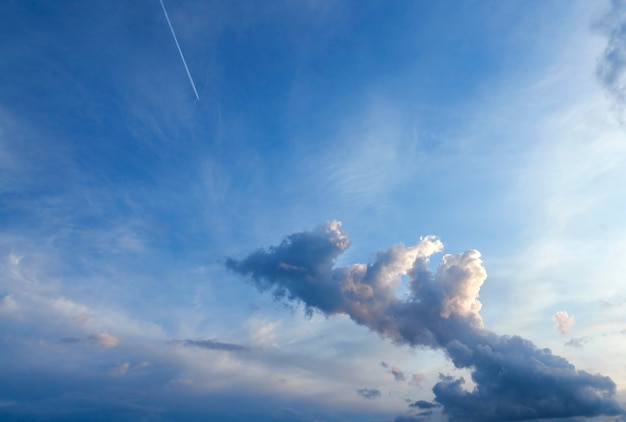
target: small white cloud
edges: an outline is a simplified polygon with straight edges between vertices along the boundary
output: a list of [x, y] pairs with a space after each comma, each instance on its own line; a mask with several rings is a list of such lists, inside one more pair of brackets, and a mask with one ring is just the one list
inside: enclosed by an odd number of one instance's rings
[[77, 315], [72, 318], [72, 321], [78, 324], [82, 324], [92, 317], [93, 315], [86, 312], [84, 312]]
[[14, 299], [12, 295], [7, 295], [1, 300], [0, 301], [0, 315], [9, 315], [13, 313], [19, 309], [20, 307], [16, 300]]
[[12, 254], [9, 254], [8, 259], [10, 265], [15, 267], [19, 266], [20, 262], [23, 257], [24, 256], [18, 256], [14, 254], [10, 253]]
[[22, 274], [21, 263], [23, 256], [19, 256], [12, 253], [7, 256], [7, 268], [9, 277], [15, 280], [22, 282], [29, 282], [29, 280]]
[[276, 331], [281, 321], [271, 322], [261, 319], [256, 319], [254, 318], [249, 320], [246, 325], [249, 333], [251, 343], [257, 346], [264, 347], [278, 347], [276, 340], [277, 335]]
[[566, 311], [558, 311], [553, 315], [553, 319], [556, 323], [556, 329], [563, 334], [566, 334], [573, 326], [575, 321], [573, 316], [569, 316]]
[[195, 382], [191, 379], [187, 378], [178, 378], [180, 379], [171, 380], [168, 384], [173, 387], [178, 388], [188, 388], [193, 386]]
[[125, 362], [114, 368], [111, 372], [111, 374], [117, 376], [121, 376], [125, 375], [128, 371], [131, 365], [127, 362]]
[[89, 341], [93, 344], [106, 348], [113, 348], [118, 346], [120, 342], [118, 338], [106, 332], [102, 332], [104, 333], [99, 333], [89, 336]]
[[[75, 322], [84, 322], [92, 315], [88, 312], [88, 308], [82, 305], [64, 297], [58, 297], [51, 301], [52, 308], [56, 311], [66, 316], [71, 318]], [[86, 317], [81, 317], [81, 315], [85, 315]], [[76, 320], [78, 317], [78, 321]]]

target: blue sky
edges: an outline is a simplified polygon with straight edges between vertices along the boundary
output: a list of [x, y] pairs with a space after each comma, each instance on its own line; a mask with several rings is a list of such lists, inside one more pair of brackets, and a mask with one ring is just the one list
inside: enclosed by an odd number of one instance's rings
[[[626, 131], [626, 4], [622, 1], [469, 2], [283, 1], [279, 2], [163, 0], [200, 99], [196, 98], [159, 2], [68, 2], [7, 2], [0, 13], [0, 355], [0, 418], [20, 420], [145, 420], [304, 421], [578, 420], [621, 421], [626, 403], [626, 301], [624, 286], [626, 243]], [[523, 396], [529, 388], [554, 395], [551, 411], [535, 397]], [[553, 383], [573, 386], [554, 394]], [[492, 372], [496, 354], [502, 369]]]

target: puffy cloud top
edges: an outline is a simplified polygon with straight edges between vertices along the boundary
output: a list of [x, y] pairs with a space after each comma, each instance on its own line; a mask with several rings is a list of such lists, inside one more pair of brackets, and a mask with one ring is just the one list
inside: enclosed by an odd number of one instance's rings
[[[429, 258], [443, 250], [443, 243], [434, 236], [423, 237], [417, 244], [408, 247], [399, 244], [378, 252], [373, 263], [359, 263], [341, 267], [335, 266], [335, 259], [351, 244], [336, 220], [311, 231], [290, 234], [279, 245], [256, 251], [241, 259], [228, 258], [225, 265], [234, 272], [248, 276], [261, 291], [270, 290], [276, 298], [300, 301], [307, 307], [307, 312], [319, 311], [327, 315], [343, 314], [394, 342], [443, 349], [457, 368], [469, 368], [476, 387], [471, 392], [463, 388], [464, 380], [443, 375], [433, 389], [436, 402], [442, 404], [449, 420], [517, 420], [618, 414], [623, 411], [614, 399], [615, 383], [608, 377], [579, 371], [565, 359], [552, 354], [549, 349], [539, 349], [530, 341], [517, 336], [500, 336], [485, 329], [480, 313], [479, 291], [487, 276], [478, 251], [471, 250], [455, 255], [445, 255], [434, 273], [429, 269]], [[410, 294], [408, 300], [400, 300], [395, 293], [401, 283], [401, 275], [410, 278]], [[358, 393], [367, 398], [377, 397], [373, 390], [361, 389]]]
[[563, 334], [566, 334], [573, 326], [575, 321], [573, 316], [569, 316], [566, 311], [559, 311], [554, 314], [553, 319], [556, 323], [556, 329]]

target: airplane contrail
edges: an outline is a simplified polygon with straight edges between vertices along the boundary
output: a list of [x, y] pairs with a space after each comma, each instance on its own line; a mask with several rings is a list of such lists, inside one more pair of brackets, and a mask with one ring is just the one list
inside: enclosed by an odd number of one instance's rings
[[164, 4], [163, 0], [159, 0], [161, 5], [173, 37], [186, 71], [196, 97], [199, 102], [199, 96], [185, 59], [179, 44], [173, 28], [167, 12]]

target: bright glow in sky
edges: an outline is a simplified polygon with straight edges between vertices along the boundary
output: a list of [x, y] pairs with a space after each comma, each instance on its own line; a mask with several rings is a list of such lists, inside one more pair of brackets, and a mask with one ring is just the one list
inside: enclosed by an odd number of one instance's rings
[[626, 420], [626, 31], [626, 1], [389, 1], [228, 1], [164, 0], [179, 49], [159, 1], [69, 1], [4, 2], [0, 21], [0, 420], [46, 420], [385, 421]]

